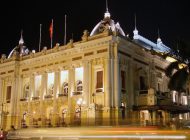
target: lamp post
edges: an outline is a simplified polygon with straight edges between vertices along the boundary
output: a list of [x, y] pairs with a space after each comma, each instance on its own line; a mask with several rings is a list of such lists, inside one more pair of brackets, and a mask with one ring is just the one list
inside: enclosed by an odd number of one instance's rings
[[79, 111], [80, 115], [79, 113], [80, 117], [79, 115], [80, 119], [80, 123], [81, 121], [81, 113], [82, 109], [81, 109], [84, 104], [85, 106], [86, 102], [81, 98], [80, 97], [77, 101], [77, 105], [79, 106]]

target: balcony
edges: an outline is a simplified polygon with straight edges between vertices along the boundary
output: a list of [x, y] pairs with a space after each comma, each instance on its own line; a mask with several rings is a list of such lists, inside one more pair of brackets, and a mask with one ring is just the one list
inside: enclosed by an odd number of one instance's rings
[[58, 94], [58, 97], [64, 97], [68, 96], [68, 93], [62, 93]]
[[49, 99], [53, 98], [53, 95], [49, 94], [48, 94], [44, 96], [45, 99]]
[[82, 91], [76, 91], [72, 92], [73, 94], [74, 95], [82, 95]]
[[28, 97], [24, 97], [26, 98], [20, 98], [20, 101], [23, 102], [28, 101]]
[[153, 89], [148, 89], [150, 90], [139, 90], [136, 97], [136, 104], [137, 106], [148, 105], [153, 105], [157, 104], [157, 98]]
[[39, 100], [41, 98], [39, 96], [36, 96], [32, 97], [32, 100]]

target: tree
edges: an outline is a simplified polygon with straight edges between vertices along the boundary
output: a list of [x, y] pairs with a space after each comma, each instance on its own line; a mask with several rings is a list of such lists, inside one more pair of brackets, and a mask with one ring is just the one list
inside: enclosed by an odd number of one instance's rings
[[[177, 51], [176, 51], [169, 55], [174, 55], [172, 56], [176, 57], [177, 61], [173, 62], [167, 67], [165, 71], [166, 75], [166, 76], [170, 78], [170, 80], [168, 84], [168, 88], [171, 90], [175, 90], [181, 92], [186, 90], [186, 87], [188, 79], [190, 68], [190, 45], [187, 43], [181, 40], [180, 42], [179, 40]], [[180, 65], [183, 64], [185, 65]]]

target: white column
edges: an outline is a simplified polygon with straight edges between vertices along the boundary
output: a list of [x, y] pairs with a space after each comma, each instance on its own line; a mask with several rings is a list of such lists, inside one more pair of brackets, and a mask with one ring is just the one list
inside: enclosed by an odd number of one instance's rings
[[[3, 101], [3, 83], [1, 77], [0, 79], [0, 105], [2, 105]], [[2, 114], [0, 114], [0, 125], [2, 129], [2, 122], [3, 124], [2, 119]], [[2, 106], [0, 106], [0, 113], [2, 113]]]
[[20, 76], [18, 78], [18, 84], [17, 82], [18, 90], [17, 88], [18, 92], [19, 93], [15, 93], [17, 94], [17, 99], [16, 99], [14, 104], [15, 110], [15, 114], [17, 121], [19, 127], [21, 124], [22, 114], [20, 113], [22, 113], [19, 106], [20, 102], [19, 104], [21, 98], [23, 98], [23, 85], [22, 87], [23, 83], [23, 78], [24, 77]]
[[24, 90], [23, 85], [24, 87], [23, 82], [23, 77], [21, 77], [19, 83], [20, 81], [19, 93], [18, 97], [20, 101], [21, 98], [25, 98], [24, 97], [23, 94], [24, 96], [23, 88]]
[[3, 83], [1, 77], [0, 79], [0, 102], [4, 101], [3, 100]]
[[75, 82], [74, 78], [75, 80], [74, 75], [75, 72], [74, 69], [75, 71], [74, 67], [71, 66], [69, 70], [69, 79], [68, 84], [69, 82], [68, 93], [68, 111], [67, 115], [68, 115], [66, 119], [66, 123], [72, 123], [74, 119], [74, 112], [75, 114], [74, 110], [75, 111], [73, 106], [72, 105], [72, 97], [74, 89], [74, 80]]
[[111, 70], [110, 68], [111, 72], [111, 78], [110, 76], [111, 84], [111, 89], [110, 93], [111, 107], [115, 106], [114, 105], [114, 80], [115, 82], [114, 75], [114, 60], [115, 59], [111, 58]]
[[105, 59], [105, 68], [104, 72], [105, 76], [105, 107], [110, 107], [110, 85], [111, 87], [110, 76], [111, 76], [110, 73], [110, 59], [106, 58], [108, 59]]
[[121, 86], [120, 81], [120, 75], [119, 62], [118, 58], [115, 58], [114, 61], [114, 106], [118, 108], [119, 107], [119, 103], [121, 96], [120, 98], [121, 94], [120, 96], [121, 91], [120, 84]]
[[42, 89], [41, 87], [42, 93], [42, 100], [43, 98], [47, 93], [47, 79], [48, 81], [47, 76], [47, 72], [44, 72], [42, 75], [42, 84], [41, 82]]
[[12, 84], [11, 95], [11, 99], [10, 103], [11, 107], [11, 114], [10, 112], [11, 118], [11, 125], [17, 126], [16, 125], [16, 119], [17, 111], [19, 103], [18, 101], [19, 99], [20, 83], [21, 79], [19, 74], [18, 76], [12, 77]]
[[57, 123], [57, 119], [58, 115], [57, 116], [58, 110], [57, 103], [56, 99], [59, 91], [59, 86], [60, 82], [59, 78], [60, 76], [59, 77], [60, 73], [60, 72], [58, 69], [57, 71], [55, 71], [54, 83], [54, 87], [53, 91], [54, 89], [53, 94], [54, 92], [53, 97], [53, 118], [52, 122], [53, 120], [53, 124], [55, 127]]
[[68, 96], [68, 103], [70, 100], [71, 95], [73, 95], [74, 88], [75, 82], [74, 84], [75, 80], [75, 75], [74, 77], [75, 72], [75, 68], [73, 67], [72, 66], [69, 70], [69, 80], [68, 84], [69, 82]]
[[55, 100], [58, 94], [59, 94], [60, 82], [60, 71], [59, 70], [55, 72], [55, 76], [54, 89], [54, 98]]
[[29, 88], [30, 92], [30, 101], [31, 99], [31, 98], [35, 96], [35, 76], [36, 75], [32, 74], [30, 76], [30, 90]]
[[88, 83], [89, 92], [88, 97], [88, 105], [91, 103], [94, 97], [92, 97], [92, 84], [91, 86], [92, 82], [92, 61], [89, 61], [88, 64], [89, 69], [88, 70], [88, 77], [89, 75], [88, 80], [89, 80]]
[[90, 78], [89, 73], [89, 62], [87, 61], [86, 60], [83, 64], [84, 71], [83, 76], [83, 90], [84, 102], [85, 100], [87, 107], [89, 104], [89, 93], [90, 95], [89, 90], [89, 76]]

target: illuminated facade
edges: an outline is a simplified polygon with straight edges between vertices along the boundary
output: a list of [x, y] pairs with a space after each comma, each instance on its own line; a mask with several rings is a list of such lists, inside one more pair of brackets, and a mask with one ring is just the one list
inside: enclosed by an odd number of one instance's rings
[[[170, 49], [162, 43], [160, 37], [156, 44], [147, 39], [139, 35], [135, 27], [133, 41], [126, 37], [118, 22], [115, 24], [107, 10], [104, 16], [103, 20], [97, 24], [90, 34], [85, 29], [81, 41], [77, 42], [70, 41], [67, 45], [59, 46], [58, 44], [51, 49], [44, 47], [42, 51], [38, 52], [29, 52], [24, 45], [22, 35], [18, 47], [15, 47], [8, 57], [2, 54], [0, 65], [0, 88], [1, 110], [1, 125], [5, 129], [9, 129], [12, 124], [17, 128], [28, 127], [42, 127], [74, 125], [106, 125], [129, 124], [141, 124], [139, 125], [149, 124], [154, 125], [162, 123], [164, 125], [174, 116], [175, 112], [181, 111], [183, 113], [188, 110], [188, 97], [185, 92], [179, 96], [177, 92], [170, 92], [167, 87], [168, 79], [165, 75], [164, 70], [170, 62], [162, 58], [159, 54], [170, 51]], [[188, 114], [183, 114], [179, 116], [184, 119], [188, 119]]]

